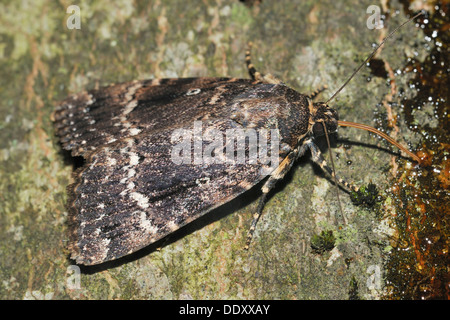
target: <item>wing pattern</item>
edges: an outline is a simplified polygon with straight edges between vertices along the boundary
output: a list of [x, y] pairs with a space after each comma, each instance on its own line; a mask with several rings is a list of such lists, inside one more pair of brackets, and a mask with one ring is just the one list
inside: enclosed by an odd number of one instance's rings
[[[86, 163], [74, 173], [75, 181], [69, 188], [69, 198], [68, 203], [71, 258], [80, 264], [91, 265], [115, 259], [138, 250], [162, 238], [214, 208], [234, 198], [265, 178], [260, 168], [270, 169], [267, 163], [228, 163], [176, 164], [171, 157], [174, 143], [171, 138], [174, 130], [191, 130], [194, 121], [201, 120], [204, 126], [224, 132], [228, 129], [244, 128], [242, 124], [233, 120], [230, 111], [235, 97], [244, 94], [251, 84], [249, 80], [214, 78], [192, 78], [138, 81], [116, 85], [68, 97], [56, 109], [54, 115], [56, 131], [64, 148], [71, 151], [74, 156], [84, 156]], [[209, 145], [204, 140], [201, 147], [202, 153]], [[289, 150], [279, 153], [280, 162]], [[246, 145], [246, 153], [250, 152]]]

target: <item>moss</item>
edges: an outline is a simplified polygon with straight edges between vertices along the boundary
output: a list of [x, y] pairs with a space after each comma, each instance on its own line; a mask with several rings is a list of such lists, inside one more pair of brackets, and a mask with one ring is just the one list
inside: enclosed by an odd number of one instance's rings
[[319, 234], [315, 234], [311, 239], [311, 248], [312, 248], [314, 252], [321, 254], [325, 252], [330, 251], [335, 247], [335, 243], [336, 239], [332, 231], [323, 231]]
[[362, 186], [356, 191], [352, 191], [350, 195], [351, 201], [356, 205], [364, 205], [368, 207], [372, 207], [379, 199], [378, 197], [379, 193], [377, 189], [375, 184], [370, 183], [366, 186]]

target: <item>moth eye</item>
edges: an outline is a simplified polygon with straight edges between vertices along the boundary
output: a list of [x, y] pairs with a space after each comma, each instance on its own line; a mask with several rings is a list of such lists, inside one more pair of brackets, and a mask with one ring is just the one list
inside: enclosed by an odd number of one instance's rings
[[201, 92], [201, 89], [197, 88], [193, 88], [195, 89], [191, 89], [186, 92], [186, 95], [195, 95]]
[[313, 129], [313, 134], [316, 136], [320, 136], [324, 134], [324, 130], [323, 125], [322, 123], [316, 122], [313, 126], [312, 131]]

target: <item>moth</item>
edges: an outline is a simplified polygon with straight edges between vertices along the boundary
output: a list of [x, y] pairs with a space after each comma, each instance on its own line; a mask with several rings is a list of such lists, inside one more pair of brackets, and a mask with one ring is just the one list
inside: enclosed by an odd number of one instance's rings
[[[338, 113], [327, 104], [343, 87], [327, 102], [313, 102], [319, 91], [311, 95], [300, 94], [272, 76], [259, 73], [252, 64], [249, 49], [246, 53], [246, 61], [251, 79], [223, 78], [198, 78], [142, 80], [118, 84], [69, 96], [56, 107], [53, 116], [55, 131], [64, 149], [70, 151], [71, 155], [84, 157], [85, 164], [74, 172], [74, 182], [68, 188], [69, 251], [77, 264], [93, 265], [116, 259], [137, 251], [164, 237], [215, 208], [229, 201], [263, 181], [262, 194], [251, 224], [246, 245], [248, 247], [268, 194], [277, 182], [285, 176], [296, 160], [309, 149], [314, 162], [334, 177], [337, 183], [349, 190], [356, 189], [336, 176], [324, 159], [314, 141], [319, 136], [336, 132], [339, 125], [364, 128], [376, 132], [372, 127], [338, 120]], [[222, 134], [237, 131], [245, 134], [244, 138], [218, 139]], [[253, 151], [259, 154], [266, 149], [268, 157], [250, 157]], [[252, 132], [263, 133], [254, 140], [248, 135]], [[397, 144], [407, 154], [417, 160], [417, 156]], [[196, 152], [209, 160], [194, 158]], [[236, 161], [240, 149], [244, 160]], [[251, 141], [262, 144], [253, 148]], [[193, 144], [179, 144], [184, 139]]]

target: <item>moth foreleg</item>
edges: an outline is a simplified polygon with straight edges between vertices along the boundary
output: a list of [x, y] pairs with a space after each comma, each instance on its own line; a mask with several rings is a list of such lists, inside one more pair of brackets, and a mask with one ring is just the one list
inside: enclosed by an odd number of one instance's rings
[[314, 162], [323, 170], [329, 174], [334, 178], [336, 178], [336, 181], [342, 186], [346, 189], [350, 191], [357, 191], [358, 189], [351, 184], [348, 183], [344, 180], [336, 176], [335, 172], [330, 168], [325, 160], [316, 144], [311, 140], [308, 140], [304, 143], [307, 145], [311, 152], [313, 162]]

